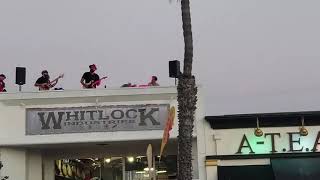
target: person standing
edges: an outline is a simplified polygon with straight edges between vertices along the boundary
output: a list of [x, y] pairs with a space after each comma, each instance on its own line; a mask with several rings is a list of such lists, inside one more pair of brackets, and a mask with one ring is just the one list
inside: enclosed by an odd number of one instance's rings
[[6, 77], [4, 74], [0, 74], [0, 92], [6, 92], [5, 86], [5, 82], [3, 81], [7, 78]]
[[80, 82], [85, 89], [95, 88], [100, 85], [100, 80], [101, 82], [99, 75], [94, 72], [98, 69], [97, 68], [95, 64], [91, 64], [93, 65], [89, 65], [90, 70], [89, 72], [85, 72], [82, 77]]
[[35, 84], [35, 86], [39, 88], [40, 91], [45, 90], [50, 90], [50, 88], [54, 87], [58, 82], [58, 81], [61, 76], [60, 76], [56, 79], [54, 81], [50, 82], [50, 77], [47, 70], [44, 70], [40, 73], [43, 75], [39, 78], [38, 78]]

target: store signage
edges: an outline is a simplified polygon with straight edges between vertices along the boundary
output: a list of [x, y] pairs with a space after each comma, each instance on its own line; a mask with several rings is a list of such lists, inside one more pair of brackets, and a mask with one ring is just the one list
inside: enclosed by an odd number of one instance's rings
[[257, 137], [250, 135], [243, 134], [242, 138], [239, 142], [238, 148], [235, 154], [256, 154], [279, 153], [286, 153], [309, 152], [316, 152], [320, 151], [320, 131], [305, 136], [301, 136], [299, 132], [274, 133], [266, 133], [261, 137]]
[[26, 109], [26, 134], [31, 135], [54, 134], [69, 133], [104, 132], [105, 131], [130, 131], [153, 130], [163, 130], [165, 122], [168, 116], [169, 106], [168, 104], [160, 104], [156, 105], [152, 104], [146, 105], [123, 105], [109, 106], [87, 107], [77, 107], [55, 108], [42, 108]]

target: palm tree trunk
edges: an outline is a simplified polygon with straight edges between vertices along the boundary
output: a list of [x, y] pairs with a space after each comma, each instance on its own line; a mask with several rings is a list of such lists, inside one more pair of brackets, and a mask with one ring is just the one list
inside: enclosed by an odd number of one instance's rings
[[192, 180], [192, 134], [194, 126], [194, 117], [196, 108], [197, 96], [196, 98], [197, 90], [195, 85], [195, 81], [194, 77], [188, 77], [183, 75], [179, 78], [178, 89], [178, 106], [179, 114], [178, 112], [179, 125], [178, 148], [178, 180]]
[[183, 25], [183, 30], [185, 46], [183, 74], [179, 76], [179, 80], [177, 89], [178, 91], [178, 111], [179, 125], [178, 148], [178, 180], [192, 180], [192, 134], [194, 126], [194, 117], [196, 108], [197, 96], [196, 97], [197, 91], [195, 80], [195, 78], [192, 74], [193, 48], [193, 44], [191, 23], [190, 8], [190, 4], [189, 0], [181, 0], [182, 19]]
[[192, 75], [192, 71], [193, 53], [193, 44], [192, 31], [191, 24], [190, 5], [190, 1], [188, 0], [181, 0], [182, 21], [183, 25], [183, 32], [185, 45], [184, 62], [184, 67], [183, 74], [187, 76], [191, 76]]

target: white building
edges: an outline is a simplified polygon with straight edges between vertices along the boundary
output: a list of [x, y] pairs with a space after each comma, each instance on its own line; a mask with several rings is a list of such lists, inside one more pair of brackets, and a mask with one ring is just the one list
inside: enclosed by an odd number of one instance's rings
[[[149, 176], [145, 157], [148, 144], [153, 144], [153, 161], [158, 162], [157, 156], [159, 153], [163, 130], [168, 114], [168, 110], [171, 105], [177, 107], [177, 96], [176, 87], [152, 87], [150, 88], [131, 88], [59, 91], [8, 93], [0, 93], [0, 119], [2, 124], [0, 132], [0, 159], [4, 165], [1, 171], [1, 176], [9, 176], [9, 180], [49, 180], [70, 179], [76, 177], [84, 179], [85, 176], [98, 177], [105, 179], [142, 179]], [[197, 146], [198, 135], [204, 136], [202, 128], [204, 120], [201, 93], [199, 92], [198, 108], [196, 114], [195, 138], [193, 146], [194, 166], [194, 179], [205, 179], [205, 144], [199, 139]], [[155, 163], [153, 170], [158, 172], [158, 179], [175, 179], [177, 144], [176, 140], [178, 132], [177, 128], [178, 122], [176, 118], [169, 142], [165, 151], [162, 163]]]
[[[158, 158], [163, 131], [168, 115], [168, 110], [171, 105], [177, 108], [177, 96], [176, 87], [151, 87], [147, 88], [131, 88], [59, 91], [9, 93], [0, 94], [0, 115], [2, 124], [0, 134], [0, 160], [3, 164], [0, 176], [7, 176], [14, 180], [40, 180], [83, 179], [88, 175], [105, 179], [120, 180], [133, 180], [148, 179], [157, 171], [157, 180], [175, 179], [176, 169], [178, 122], [176, 118], [164, 155], [160, 163]], [[275, 180], [286, 179], [299, 180], [306, 178], [313, 180], [320, 176], [317, 168], [320, 164], [319, 152], [320, 138], [320, 112], [301, 112], [257, 114], [214, 116], [205, 116], [201, 88], [199, 88], [193, 147], [193, 155], [194, 179], [210, 180], [255, 179]], [[153, 166], [148, 166], [146, 155], [147, 147], [150, 143], [153, 147]], [[261, 129], [264, 134], [255, 133], [257, 128]], [[305, 128], [307, 132], [300, 132], [301, 128]]]

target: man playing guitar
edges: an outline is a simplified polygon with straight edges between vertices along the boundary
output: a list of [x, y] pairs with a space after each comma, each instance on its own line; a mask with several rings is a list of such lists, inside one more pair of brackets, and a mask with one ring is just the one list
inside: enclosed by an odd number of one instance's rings
[[35, 86], [39, 88], [40, 91], [45, 90], [50, 90], [50, 88], [52, 88], [57, 84], [59, 79], [62, 78], [63, 78], [64, 75], [63, 74], [58, 77], [52, 81], [50, 81], [50, 77], [47, 70], [42, 71], [42, 76], [36, 81]]
[[6, 76], [4, 74], [0, 74], [0, 94], [2, 92], [6, 92], [4, 80], [6, 79]]
[[100, 85], [101, 81], [102, 80], [107, 78], [107, 76], [102, 78], [100, 78], [98, 74], [97, 74], [94, 72], [98, 69], [97, 68], [95, 64], [93, 64], [89, 66], [90, 70], [89, 72], [85, 72], [82, 77], [80, 83], [82, 84], [83, 88], [88, 89], [95, 88]]

